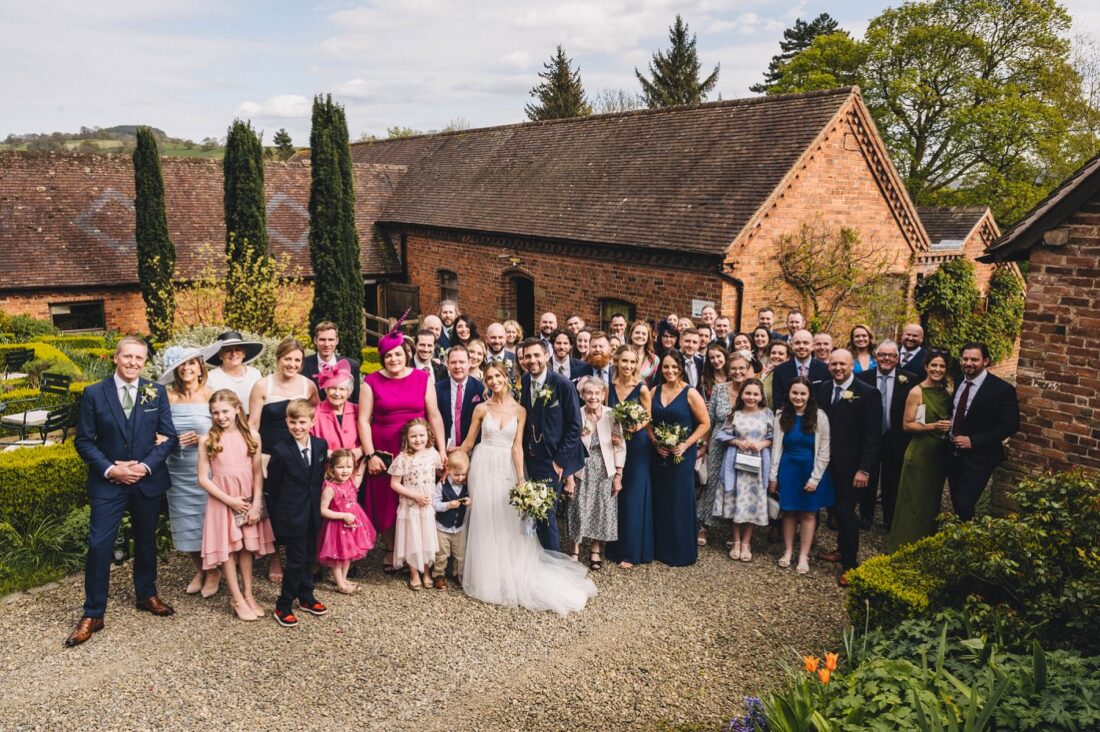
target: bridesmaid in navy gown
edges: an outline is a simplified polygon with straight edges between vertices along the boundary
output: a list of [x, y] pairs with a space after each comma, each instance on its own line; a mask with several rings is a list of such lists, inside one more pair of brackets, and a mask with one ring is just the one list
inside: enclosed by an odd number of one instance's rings
[[[656, 390], [652, 403], [652, 421], [649, 429], [652, 440], [654, 424], [680, 424], [690, 432], [685, 440], [673, 448], [667, 449], [654, 444], [655, 455], [652, 460], [654, 535], [654, 557], [669, 566], [683, 566], [693, 564], [697, 556], [694, 468], [698, 443], [709, 430], [710, 422], [706, 405], [698, 390], [690, 388], [683, 378], [685, 360], [679, 349], [669, 349], [662, 358], [660, 365], [663, 382]], [[683, 458], [678, 464], [672, 460], [676, 455]]]
[[[652, 562], [654, 553], [652, 487], [650, 469], [652, 447], [645, 424], [626, 443], [627, 452], [622, 481], [622, 489], [618, 498], [618, 540], [607, 545], [606, 553], [609, 560], [618, 562], [620, 567], [625, 569], [634, 565]], [[637, 401], [650, 413], [652, 398], [647, 386], [641, 381], [638, 371], [638, 355], [633, 348], [623, 345], [615, 354], [615, 378], [609, 390], [609, 405], [613, 408], [622, 401]]]

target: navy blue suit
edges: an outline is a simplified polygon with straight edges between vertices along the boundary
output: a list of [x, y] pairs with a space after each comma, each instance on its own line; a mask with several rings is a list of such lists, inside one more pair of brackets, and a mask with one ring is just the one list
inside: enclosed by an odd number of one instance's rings
[[[797, 361], [793, 358], [775, 368], [773, 378], [773, 404], [769, 405], [776, 413], [785, 405], [790, 385], [798, 376], [798, 370]], [[831, 379], [827, 365], [823, 362], [811, 356], [808, 379], [812, 384]]]
[[320, 502], [328, 445], [325, 440], [310, 435], [310, 464], [305, 465], [298, 442], [289, 436], [273, 446], [264, 485], [265, 499], [276, 539], [285, 546], [286, 556], [281, 593], [275, 605], [280, 612], [290, 612], [294, 599], [305, 602], [314, 600], [311, 564], [316, 555], [316, 539], [321, 525]]
[[[484, 386], [482, 382], [472, 377], [468, 377], [464, 387], [460, 418], [461, 438], [464, 439], [469, 433], [473, 412], [477, 404], [484, 400]], [[445, 435], [450, 435], [453, 423], [454, 407], [451, 402], [451, 381], [449, 377], [436, 381], [435, 386], [438, 406], [442, 417]]]
[[[113, 547], [124, 511], [130, 509], [134, 540], [133, 574], [136, 600], [144, 600], [156, 595], [156, 528], [162, 500], [171, 482], [164, 461], [178, 443], [165, 387], [140, 378], [130, 416], [126, 417], [112, 376], [86, 388], [83, 393], [74, 443], [77, 451], [88, 467], [87, 487], [91, 512], [85, 575], [85, 617], [102, 618], [105, 612]], [[149, 467], [150, 474], [130, 486], [113, 483], [104, 477], [106, 471], [118, 460], [135, 460]], [[170, 438], [160, 445], [155, 445], [157, 433]], [[145, 394], [152, 385], [156, 395], [150, 399]]]
[[[585, 457], [581, 439], [581, 409], [576, 389], [569, 380], [553, 372], [548, 365], [544, 385], [550, 389], [549, 399], [544, 399], [537, 395], [532, 401], [530, 374], [523, 374], [521, 401], [527, 412], [523, 442], [525, 467], [529, 477], [536, 480], [551, 479], [560, 495], [563, 479], [579, 471], [583, 466]], [[537, 523], [537, 531], [540, 542], [545, 549], [560, 551], [560, 541], [555, 512], [552, 512], [546, 521]], [[562, 469], [562, 477], [558, 477], [554, 469], [554, 463]]]

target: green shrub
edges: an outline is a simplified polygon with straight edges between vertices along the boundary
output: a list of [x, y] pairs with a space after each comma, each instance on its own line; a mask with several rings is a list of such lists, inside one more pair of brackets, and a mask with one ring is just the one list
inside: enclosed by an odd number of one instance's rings
[[4, 344], [0, 344], [0, 358], [7, 351], [29, 348], [33, 349], [35, 359], [49, 360], [58, 363], [66, 363], [73, 364], [72, 360], [63, 352], [55, 346], [37, 341], [32, 342], [27, 342]]
[[83, 334], [73, 335], [45, 335], [36, 337], [32, 339], [35, 342], [41, 342], [56, 346], [61, 349], [72, 348], [107, 348], [107, 339], [105, 335]]
[[368, 374], [380, 370], [382, 366], [377, 347], [366, 347], [361, 350], [361, 363], [360, 374]]
[[53, 516], [66, 515], [73, 509], [87, 503], [86, 486], [87, 470], [71, 441], [58, 445], [0, 453], [0, 521], [9, 524], [17, 532], [27, 532], [36, 516]]
[[83, 375], [79, 367], [69, 359], [62, 361], [54, 361], [47, 359], [36, 359], [26, 362], [22, 368], [23, 372], [27, 374], [27, 384], [31, 387], [38, 388], [41, 384], [43, 375], [47, 372], [71, 377], [76, 380]]
[[39, 336], [58, 333], [49, 321], [37, 319], [26, 315], [18, 315], [10, 316], [0, 311], [0, 331], [12, 334], [15, 341], [24, 341]]
[[0, 594], [22, 590], [48, 582], [79, 570], [85, 559], [90, 520], [90, 510], [87, 505], [71, 510], [67, 515], [36, 516], [31, 522], [29, 527], [20, 533], [7, 523], [0, 522]]

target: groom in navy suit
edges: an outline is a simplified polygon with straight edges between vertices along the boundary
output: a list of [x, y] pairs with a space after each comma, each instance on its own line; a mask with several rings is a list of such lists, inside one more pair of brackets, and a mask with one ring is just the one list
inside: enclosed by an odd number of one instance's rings
[[[147, 345], [139, 338], [127, 336], [118, 341], [114, 357], [116, 370], [112, 376], [84, 389], [74, 443], [77, 451], [88, 467], [87, 485], [91, 514], [85, 573], [85, 602], [81, 621], [65, 643], [68, 647], [79, 645], [103, 628], [113, 548], [124, 512], [130, 510], [134, 540], [133, 576], [137, 609], [161, 616], [173, 615], [174, 610], [156, 596], [156, 528], [162, 499], [170, 484], [164, 461], [178, 443], [165, 387], [139, 377], [148, 355]], [[168, 439], [157, 445], [157, 433]]]
[[[468, 375], [469, 367], [469, 357], [467, 349], [459, 343], [449, 349], [447, 359], [448, 378], [437, 380], [435, 386], [438, 406], [442, 417], [447, 443], [446, 447], [448, 454], [458, 448], [469, 432], [474, 408], [483, 400], [484, 388], [482, 382]], [[456, 430], [456, 417], [458, 417]]]
[[[521, 402], [527, 413], [523, 442], [525, 468], [529, 478], [536, 480], [550, 479], [559, 495], [565, 478], [581, 469], [584, 461], [584, 450], [580, 441], [582, 420], [580, 404], [576, 389], [570, 381], [547, 368], [549, 354], [545, 344], [539, 337], [525, 339], [521, 345], [525, 373], [522, 378]], [[546, 550], [560, 551], [560, 542], [556, 514], [552, 511], [546, 520], [537, 524], [537, 532], [540, 542]]]

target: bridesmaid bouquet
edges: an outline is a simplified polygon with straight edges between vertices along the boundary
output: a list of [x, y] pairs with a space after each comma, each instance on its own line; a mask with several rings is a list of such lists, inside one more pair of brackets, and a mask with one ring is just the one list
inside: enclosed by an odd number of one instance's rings
[[[690, 433], [686, 427], [677, 423], [654, 423], [653, 430], [656, 445], [670, 450], [674, 448], [685, 440]], [[672, 460], [673, 464], [680, 464], [684, 459], [682, 455], [673, 455]]]
[[527, 480], [521, 482], [512, 488], [509, 493], [509, 502], [521, 515], [525, 519], [532, 521], [541, 521], [546, 519], [551, 512], [555, 510], [557, 494], [550, 480]]
[[612, 417], [615, 423], [620, 425], [626, 439], [632, 439], [637, 428], [648, 422], [649, 416], [645, 409], [638, 401], [620, 401], [612, 410]]

